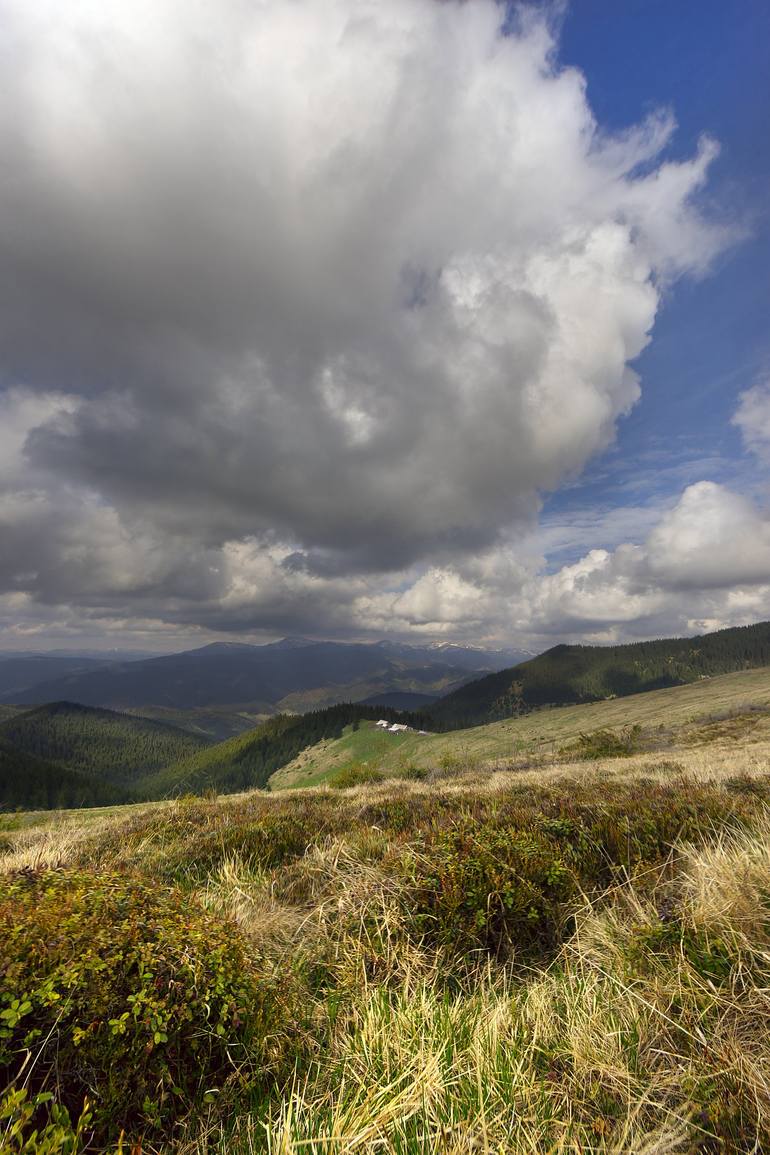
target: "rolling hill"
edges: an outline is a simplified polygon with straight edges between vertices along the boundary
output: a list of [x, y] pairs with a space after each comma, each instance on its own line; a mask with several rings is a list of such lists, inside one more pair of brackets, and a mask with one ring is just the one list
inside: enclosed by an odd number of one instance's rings
[[405, 691], [437, 696], [457, 687], [478, 672], [487, 672], [509, 663], [512, 655], [460, 647], [416, 647], [387, 642], [369, 644], [308, 641], [304, 639], [288, 639], [264, 646], [216, 643], [196, 650], [141, 661], [115, 662], [92, 669], [72, 670], [61, 676], [42, 678], [22, 689], [0, 687], [0, 702], [21, 702], [28, 705], [64, 700], [114, 709], [140, 709], [146, 707], [186, 710], [219, 707], [269, 714], [319, 709], [338, 702], [356, 701], [383, 693]]
[[673, 686], [739, 670], [770, 665], [770, 621], [753, 625], [728, 629], [696, 637], [667, 639], [614, 646], [559, 645], [530, 660], [470, 682], [444, 697], [429, 708], [430, 728], [446, 730], [477, 725], [527, 712], [536, 707], [595, 701]]
[[55, 702], [16, 715], [0, 724], [0, 740], [21, 753], [72, 770], [93, 775], [122, 789], [129, 789], [132, 780], [206, 748], [211, 741], [165, 723], [68, 702]]

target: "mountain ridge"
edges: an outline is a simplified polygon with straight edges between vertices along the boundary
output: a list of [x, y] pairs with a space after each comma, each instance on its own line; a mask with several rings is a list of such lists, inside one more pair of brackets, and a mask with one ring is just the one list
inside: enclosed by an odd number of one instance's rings
[[431, 724], [438, 729], [450, 730], [502, 719], [540, 707], [595, 701], [688, 683], [703, 677], [770, 665], [770, 621], [725, 629], [691, 637], [667, 638], [609, 646], [594, 646], [559, 644], [534, 658], [474, 680], [438, 700], [428, 711]]
[[498, 668], [499, 655], [460, 647], [452, 649], [450, 656], [444, 651], [401, 643], [346, 643], [287, 639], [261, 647], [235, 642], [215, 642], [194, 650], [137, 661], [103, 663], [94, 669], [74, 669], [57, 678], [44, 678], [20, 691], [15, 683], [4, 691], [0, 682], [0, 702], [33, 705], [60, 700], [76, 701], [89, 706], [120, 710], [150, 707], [193, 709], [212, 706], [233, 707], [271, 715], [288, 708], [296, 712], [399, 690], [439, 696], [476, 674]]

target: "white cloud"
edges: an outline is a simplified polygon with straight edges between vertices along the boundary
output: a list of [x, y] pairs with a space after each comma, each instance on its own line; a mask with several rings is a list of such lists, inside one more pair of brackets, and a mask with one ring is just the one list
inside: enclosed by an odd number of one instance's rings
[[746, 446], [765, 462], [770, 463], [770, 381], [744, 391], [740, 396], [738, 408], [732, 420], [740, 429]]
[[674, 508], [663, 513], [659, 521], [641, 544], [623, 543], [613, 551], [593, 550], [578, 563], [536, 580], [530, 591], [529, 629], [576, 635], [604, 626], [618, 626], [647, 636], [675, 631], [690, 632], [701, 627], [701, 623], [739, 624], [770, 614], [770, 513], [720, 485], [704, 481], [687, 487]]

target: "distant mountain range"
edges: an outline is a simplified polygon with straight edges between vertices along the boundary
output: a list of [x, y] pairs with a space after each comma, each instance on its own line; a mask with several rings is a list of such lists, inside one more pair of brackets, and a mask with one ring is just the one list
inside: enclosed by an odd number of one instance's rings
[[142, 660], [160, 656], [166, 651], [122, 650], [116, 648], [107, 650], [68, 648], [56, 648], [56, 649], [36, 651], [22, 650], [0, 650], [0, 660], [7, 658], [33, 657], [44, 658], [95, 659], [102, 662]]
[[0, 658], [0, 703], [38, 704], [61, 700], [114, 709], [140, 709], [192, 710], [211, 707], [268, 715], [286, 711], [298, 713], [344, 701], [376, 701], [381, 696], [404, 693], [420, 695], [427, 701], [458, 687], [474, 675], [495, 670], [527, 655], [442, 644], [422, 647], [389, 642], [365, 643], [320, 642], [301, 638], [289, 638], [260, 647], [238, 643], [215, 643], [196, 650], [146, 659], [119, 660], [60, 655], [31, 655]]
[[[72, 656], [29, 654], [14, 654], [12, 655], [0, 655], [0, 702], [11, 702], [20, 700], [37, 685], [80, 674], [86, 674], [103, 668], [110, 663], [104, 660]], [[39, 702], [51, 699], [34, 699]]]

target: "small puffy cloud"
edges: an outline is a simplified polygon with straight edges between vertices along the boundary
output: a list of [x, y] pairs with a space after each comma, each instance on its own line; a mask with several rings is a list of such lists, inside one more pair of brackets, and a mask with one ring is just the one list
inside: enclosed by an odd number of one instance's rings
[[704, 481], [688, 487], [674, 509], [666, 515], [648, 537], [645, 548], [645, 566], [652, 580], [669, 589], [722, 589], [734, 586], [756, 585], [770, 579], [770, 520], [748, 499], [714, 483]]
[[770, 463], [770, 381], [746, 390], [740, 396], [738, 408], [731, 421], [740, 429], [744, 442], [749, 449], [765, 462]]

